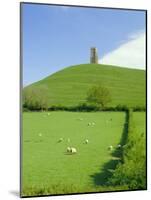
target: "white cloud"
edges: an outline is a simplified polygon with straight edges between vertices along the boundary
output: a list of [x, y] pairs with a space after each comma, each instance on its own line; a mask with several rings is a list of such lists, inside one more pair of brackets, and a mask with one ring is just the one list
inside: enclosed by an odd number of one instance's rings
[[99, 60], [99, 63], [106, 64], [115, 65], [123, 67], [134, 68], [141, 69], [145, 69], [146, 50], [145, 49], [145, 32], [141, 32], [143, 31], [130, 35], [128, 41], [121, 45], [116, 49], [111, 52], [110, 52], [103, 57], [103, 58]]

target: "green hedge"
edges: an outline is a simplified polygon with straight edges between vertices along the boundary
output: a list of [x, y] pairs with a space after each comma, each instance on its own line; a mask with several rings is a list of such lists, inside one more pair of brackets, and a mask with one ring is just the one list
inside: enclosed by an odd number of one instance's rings
[[[32, 106], [33, 107], [26, 105], [28, 104], [23, 104], [23, 111], [39, 111], [43, 110], [56, 111], [62, 110], [63, 111], [84, 111], [88, 112], [95, 111], [126, 111], [126, 113], [129, 109], [129, 107], [125, 105], [118, 105], [114, 107], [110, 107], [100, 108], [99, 106], [85, 103], [81, 103], [83, 104], [80, 104], [76, 106], [69, 106], [57, 105], [53, 105], [47, 108], [47, 109], [42, 107], [38, 107]], [[146, 108], [141, 106], [136, 106], [138, 107], [132, 107], [133, 111], [146, 111]]]
[[129, 110], [128, 113], [129, 120], [128, 127], [128, 136], [127, 143], [124, 148], [123, 151], [123, 163], [119, 163], [116, 168], [114, 172], [112, 177], [108, 180], [108, 183], [112, 185], [127, 185], [129, 189], [135, 190], [136, 189], [146, 189], [146, 142], [145, 135], [137, 132], [133, 121], [133, 114], [132, 110]]

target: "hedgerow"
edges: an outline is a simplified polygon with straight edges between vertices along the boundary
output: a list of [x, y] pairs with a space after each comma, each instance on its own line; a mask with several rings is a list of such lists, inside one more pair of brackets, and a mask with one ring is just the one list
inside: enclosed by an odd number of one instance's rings
[[[26, 100], [23, 104], [23, 111], [40, 111], [44, 110], [55, 111], [73, 111], [78, 112], [82, 111], [86, 112], [97, 111], [126, 111], [126, 113], [129, 109], [129, 107], [125, 105], [118, 105], [114, 107], [107, 107], [101, 108], [97, 105], [95, 105], [84, 103], [80, 104], [76, 106], [72, 106], [54, 105], [49, 106], [51, 107], [45, 106], [48, 104], [42, 104], [41, 106], [41, 100], [39, 104], [36, 104], [34, 100], [34, 105], [32, 101], [27, 102]], [[134, 107], [130, 108], [135, 112], [136, 111], [146, 111], [146, 109], [145, 107], [137, 106], [138, 107]], [[39, 105], [40, 103], [40, 107]]]
[[136, 131], [134, 122], [133, 121], [133, 114], [132, 110], [129, 110], [128, 113], [129, 120], [128, 125], [128, 134], [127, 143], [124, 147], [123, 152], [123, 162], [119, 163], [116, 168], [114, 172], [112, 177], [108, 180], [108, 184], [115, 185], [127, 185], [129, 189], [135, 190], [136, 189], [146, 189], [146, 151], [145, 136], [142, 132], [142, 134]]

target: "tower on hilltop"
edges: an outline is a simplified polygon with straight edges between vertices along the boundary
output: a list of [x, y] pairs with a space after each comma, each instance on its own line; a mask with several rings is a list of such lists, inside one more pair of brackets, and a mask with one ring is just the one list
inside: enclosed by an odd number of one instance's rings
[[98, 53], [97, 48], [93, 47], [90, 49], [90, 63], [93, 64], [98, 64]]

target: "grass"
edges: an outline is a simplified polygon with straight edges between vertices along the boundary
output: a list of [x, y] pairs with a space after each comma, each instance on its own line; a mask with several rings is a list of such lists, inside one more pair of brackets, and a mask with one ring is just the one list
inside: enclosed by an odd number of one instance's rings
[[141, 134], [142, 133], [146, 134], [146, 113], [144, 112], [133, 112], [133, 119], [135, 126], [136, 131], [140, 133]]
[[109, 106], [117, 106], [118, 104], [122, 105], [133, 106], [145, 106], [145, 70], [130, 69], [107, 65], [93, 64], [83, 64], [79, 65], [68, 67], [35, 83], [24, 88], [24, 91], [36, 87], [41, 87], [46, 89], [49, 100], [49, 106], [53, 105], [74, 106], [81, 103], [85, 103], [86, 96], [88, 89], [94, 85], [98, 84], [102, 84], [109, 89], [111, 94], [112, 100]]
[[[23, 139], [22, 175], [22, 196], [35, 195], [58, 194], [71, 193], [105, 191], [127, 189], [127, 186], [122, 186], [108, 187], [105, 185], [107, 177], [111, 174], [112, 169], [119, 159], [116, 157], [107, 149], [110, 144], [116, 147], [119, 142], [121, 142], [124, 133], [125, 113], [123, 112], [93, 112], [89, 113], [71, 112], [61, 112], [50, 112], [50, 116], [45, 112], [35, 112], [23, 113]], [[69, 145], [77, 148], [77, 154], [73, 155], [66, 154], [66, 149]], [[88, 126], [88, 122], [95, 122], [95, 126]], [[89, 144], [84, 144], [85, 139], [89, 140]], [[59, 138], [64, 138], [63, 142], [58, 142]], [[70, 142], [66, 141], [70, 137]], [[39, 136], [40, 132], [42, 136]]]

